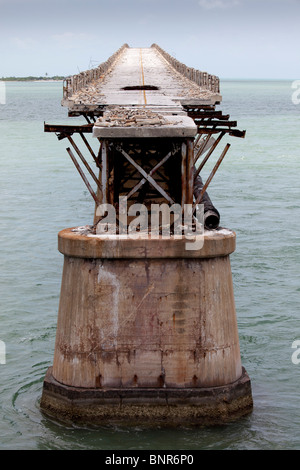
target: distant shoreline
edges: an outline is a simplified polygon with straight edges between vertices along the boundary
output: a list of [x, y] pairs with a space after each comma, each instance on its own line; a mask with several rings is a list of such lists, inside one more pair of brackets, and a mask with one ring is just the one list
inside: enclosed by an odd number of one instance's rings
[[0, 81], [24, 81], [29, 82], [27, 81], [38, 82], [59, 82], [64, 80], [66, 78], [64, 77], [59, 76], [49, 77], [41, 77], [29, 76], [27, 77], [4, 77], [0, 78]]

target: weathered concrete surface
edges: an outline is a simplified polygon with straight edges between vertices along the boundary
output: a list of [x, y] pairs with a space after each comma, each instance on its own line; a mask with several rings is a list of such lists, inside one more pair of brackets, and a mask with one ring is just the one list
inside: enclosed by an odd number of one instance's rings
[[[133, 240], [126, 235], [95, 235], [91, 233], [89, 226], [85, 227], [77, 227], [65, 229], [59, 232], [58, 237], [58, 248], [61, 253], [68, 256], [84, 258], [100, 259], [107, 258], [111, 259], [118, 258], [157, 258], [161, 259], [174, 258], [211, 258], [229, 255], [235, 251], [236, 245], [236, 233], [227, 229], [221, 228], [211, 231], [204, 231], [203, 238], [203, 246], [199, 249], [192, 249], [195, 242], [191, 239], [180, 238], [176, 239], [172, 236], [168, 237], [159, 236], [158, 238], [151, 238], [151, 234], [142, 236]], [[187, 243], [190, 249], [187, 250]]]
[[90, 389], [70, 387], [60, 384], [53, 378], [51, 366], [46, 373], [41, 407], [46, 414], [65, 422], [98, 424], [105, 425], [117, 424], [125, 426], [143, 425], [143, 427], [180, 426], [218, 425], [230, 422], [251, 413], [253, 405], [251, 386], [250, 380], [244, 368], [241, 377], [233, 383], [219, 387], [175, 389], [170, 388], [148, 389], [143, 388], [101, 389]]
[[[182, 109], [182, 104], [211, 104], [221, 100], [221, 96], [200, 87], [192, 81], [184, 77], [171, 66], [155, 48], [126, 48], [108, 73], [104, 76], [102, 80], [94, 83], [79, 91], [63, 103], [71, 110], [84, 105], [127, 106], [145, 106], [157, 109], [161, 108]], [[138, 89], [128, 90], [128, 87], [141, 87], [146, 86], [153, 88], [148, 90]]]
[[[245, 384], [241, 362], [229, 253], [233, 248], [234, 233], [229, 231], [207, 239], [202, 257], [184, 257], [184, 244], [178, 247], [174, 240], [168, 240], [168, 245], [151, 245], [151, 240], [143, 240], [144, 248], [140, 246], [141, 240], [132, 240], [119, 251], [114, 252], [115, 240], [79, 235], [69, 230], [60, 233], [60, 251], [64, 253], [64, 263], [53, 366], [51, 377], [46, 379], [43, 392], [42, 407], [46, 412], [57, 408], [59, 416], [63, 408], [66, 415], [89, 415], [121, 418], [143, 416], [143, 412], [154, 418], [178, 422], [178, 415], [192, 421], [196, 418], [228, 418], [232, 414], [249, 412], [251, 397], [249, 381], [240, 389], [240, 380]], [[87, 395], [80, 395], [77, 411], [72, 394], [79, 389], [86, 391]], [[172, 411], [158, 400], [160, 390], [173, 407]], [[121, 409], [116, 404], [116, 396], [124, 397], [127, 405]], [[148, 403], [150, 396], [154, 396], [154, 407]], [[222, 390], [219, 397], [220, 387], [229, 387], [226, 393]], [[115, 395], [112, 403], [110, 392], [113, 388]], [[237, 394], [230, 395], [232, 390], [243, 390]], [[222, 254], [219, 246], [228, 248]], [[107, 408], [105, 402], [113, 404], [112, 408]], [[209, 255], [212, 243], [214, 255]], [[148, 243], [147, 256], [143, 250]], [[128, 390], [139, 392], [132, 395]], [[227, 247], [223, 240], [228, 239]]]
[[195, 137], [197, 133], [197, 127], [192, 119], [187, 116], [179, 116], [166, 115], [164, 124], [153, 125], [145, 120], [145, 124], [142, 126], [127, 127], [119, 126], [104, 126], [105, 122], [101, 121], [96, 122], [93, 128], [93, 137], [102, 138], [122, 138], [120, 139], [132, 138], [132, 139], [141, 137], [146, 138], [184, 138]]

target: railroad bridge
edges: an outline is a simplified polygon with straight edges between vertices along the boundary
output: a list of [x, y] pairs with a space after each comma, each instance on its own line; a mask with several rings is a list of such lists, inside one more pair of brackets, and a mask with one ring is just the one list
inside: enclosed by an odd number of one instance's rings
[[[215, 108], [222, 102], [219, 77], [183, 65], [155, 44], [148, 48], [132, 48], [125, 44], [104, 63], [93, 69], [67, 78], [64, 82], [62, 105], [67, 107], [69, 118], [84, 117], [85, 123], [78, 124], [76, 118], [68, 125], [44, 124], [45, 132], [54, 132], [60, 140], [68, 141], [67, 151], [95, 203], [93, 219], [89, 225], [61, 230], [58, 237], [58, 249], [64, 256], [64, 264], [53, 367], [49, 368], [45, 378], [41, 406], [46, 413], [74, 420], [141, 422], [148, 418], [155, 423], [178, 424], [182, 422], [197, 424], [225, 421], [248, 413], [253, 409], [250, 380], [241, 362], [229, 256], [235, 249], [235, 233], [220, 226], [220, 214], [208, 195], [207, 189], [230, 147], [228, 143], [222, 146], [209, 176], [204, 182], [201, 173], [206, 163], [218, 150], [224, 136], [245, 137], [245, 131], [237, 130], [237, 122]], [[175, 216], [168, 221], [169, 237], [165, 237], [166, 220], [159, 218], [153, 233], [154, 218], [147, 216], [146, 224], [134, 224], [136, 238], [126, 236], [137, 204], [142, 204], [149, 212], [155, 204], [179, 208], [181, 216], [188, 206], [192, 225], [201, 226], [201, 242], [197, 249], [187, 249], [186, 237], [178, 237], [174, 231]], [[118, 211], [115, 224], [109, 223], [107, 217], [108, 205]], [[122, 216], [121, 203], [134, 210]], [[180, 219], [180, 226], [185, 235], [185, 220]], [[200, 219], [197, 215], [199, 205], [203, 208]]]

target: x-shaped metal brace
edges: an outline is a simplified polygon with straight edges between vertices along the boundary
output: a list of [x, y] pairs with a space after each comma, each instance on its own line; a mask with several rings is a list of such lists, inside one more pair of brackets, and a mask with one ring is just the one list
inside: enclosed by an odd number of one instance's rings
[[158, 183], [154, 180], [153, 175], [173, 154], [174, 151], [172, 150], [158, 163], [154, 166], [150, 172], [148, 173], [133, 159], [124, 150], [120, 145], [116, 145], [116, 150], [124, 156], [139, 172], [143, 177], [141, 181], [131, 190], [127, 196], [128, 198], [136, 192], [147, 182], [148, 182], [167, 200], [170, 204], [174, 204], [175, 202]]

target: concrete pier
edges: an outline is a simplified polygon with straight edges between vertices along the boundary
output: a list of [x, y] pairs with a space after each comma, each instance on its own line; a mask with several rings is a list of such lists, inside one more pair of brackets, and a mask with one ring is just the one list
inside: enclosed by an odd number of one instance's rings
[[49, 369], [45, 381], [41, 407], [49, 413], [75, 421], [106, 422], [146, 423], [149, 418], [156, 424], [177, 425], [184, 419], [184, 425], [227, 421], [248, 413], [252, 406], [250, 379], [241, 364], [240, 352], [229, 256], [235, 249], [235, 233], [225, 229], [206, 233], [203, 249], [196, 252], [185, 250], [185, 240], [144, 239], [119, 241], [114, 238], [82, 235], [70, 228], [59, 233], [59, 250], [65, 255], [53, 367]]

